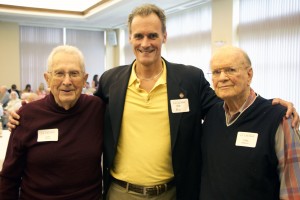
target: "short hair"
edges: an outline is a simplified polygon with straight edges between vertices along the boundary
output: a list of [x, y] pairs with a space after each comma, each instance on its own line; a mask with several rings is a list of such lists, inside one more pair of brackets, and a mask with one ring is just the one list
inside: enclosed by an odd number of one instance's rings
[[157, 15], [161, 22], [162, 26], [162, 32], [165, 33], [166, 33], [166, 17], [163, 10], [157, 6], [153, 4], [145, 4], [143, 5], [138, 7], [134, 9], [131, 13], [128, 18], [128, 23], [129, 33], [131, 33], [131, 25], [134, 17], [137, 16], [148, 16], [153, 13]]
[[248, 55], [244, 50], [240, 49], [243, 56], [246, 62], [247, 63], [243, 63], [245, 64], [249, 67], [253, 66], [252, 65], [251, 61]]
[[31, 85], [30, 84], [26, 84], [25, 89], [31, 89]]
[[12, 84], [11, 87], [11, 89], [16, 90], [17, 88], [16, 84]]
[[84, 57], [81, 51], [76, 47], [68, 45], [60, 45], [62, 46], [58, 46], [53, 49], [48, 57], [48, 71], [51, 71], [53, 63], [53, 58], [55, 55], [56, 54], [62, 52], [77, 55], [79, 59], [80, 69], [81, 67], [82, 72], [85, 72], [85, 68]]
[[98, 74], [95, 74], [93, 77], [93, 81], [98, 81]]

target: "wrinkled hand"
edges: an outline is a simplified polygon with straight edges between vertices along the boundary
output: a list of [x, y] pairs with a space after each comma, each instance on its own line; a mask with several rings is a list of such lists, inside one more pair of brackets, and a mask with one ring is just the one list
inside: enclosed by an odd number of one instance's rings
[[16, 128], [17, 125], [19, 125], [19, 121], [20, 117], [15, 111], [12, 111], [10, 114], [9, 118], [7, 119], [9, 120], [7, 124], [8, 130], [11, 131]]
[[298, 129], [299, 131], [299, 126], [300, 122], [299, 115], [296, 110], [296, 109], [293, 105], [293, 103], [283, 100], [279, 98], [275, 98], [274, 100], [273, 98], [272, 104], [274, 105], [279, 104], [283, 106], [287, 107], [286, 118], [291, 117], [289, 116], [293, 116], [292, 119], [292, 127]]

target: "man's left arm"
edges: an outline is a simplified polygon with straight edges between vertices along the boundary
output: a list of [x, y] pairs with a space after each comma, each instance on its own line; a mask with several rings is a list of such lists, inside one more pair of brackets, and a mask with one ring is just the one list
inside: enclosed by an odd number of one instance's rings
[[280, 200], [291, 199], [300, 199], [300, 140], [300, 135], [299, 131], [294, 128], [292, 128], [291, 123], [291, 119], [286, 119], [284, 116], [283, 119], [277, 130], [275, 140], [275, 150], [277, 155], [278, 161], [278, 166], [280, 182]]
[[292, 115], [293, 116], [292, 121], [292, 127], [297, 129], [298, 131], [299, 129], [300, 122], [299, 115], [296, 110], [296, 109], [293, 105], [293, 103], [283, 100], [279, 98], [275, 98], [272, 100], [272, 104], [274, 105], [279, 104], [287, 108], [286, 117], [287, 118], [288, 118]]

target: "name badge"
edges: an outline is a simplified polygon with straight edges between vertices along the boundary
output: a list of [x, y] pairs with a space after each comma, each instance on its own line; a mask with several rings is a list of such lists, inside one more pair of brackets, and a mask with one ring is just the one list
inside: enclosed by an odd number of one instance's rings
[[257, 133], [247, 132], [238, 132], [235, 145], [238, 146], [248, 147], [252, 147], [252, 148], [256, 147], [256, 146], [258, 135]]
[[178, 113], [187, 112], [191, 111], [189, 109], [189, 103], [188, 99], [179, 99], [175, 100], [170, 100], [171, 105], [172, 113]]
[[54, 141], [58, 141], [58, 129], [46, 129], [42, 130], [38, 130], [38, 135], [37, 142], [43, 142]]

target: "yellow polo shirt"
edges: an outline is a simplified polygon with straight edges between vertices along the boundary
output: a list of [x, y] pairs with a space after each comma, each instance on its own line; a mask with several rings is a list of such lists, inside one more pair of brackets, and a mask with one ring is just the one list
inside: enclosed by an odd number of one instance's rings
[[115, 157], [114, 164], [111, 170], [112, 176], [120, 180], [139, 185], [150, 186], [169, 182], [174, 176], [172, 165], [171, 152], [171, 146], [170, 129], [168, 113], [168, 105], [166, 75], [166, 67], [163, 60], [163, 72], [153, 88], [149, 93], [144, 90], [139, 88], [139, 81], [135, 73], [135, 63], [133, 66], [127, 90], [124, 109], [120, 135], [117, 148], [117, 152]]

